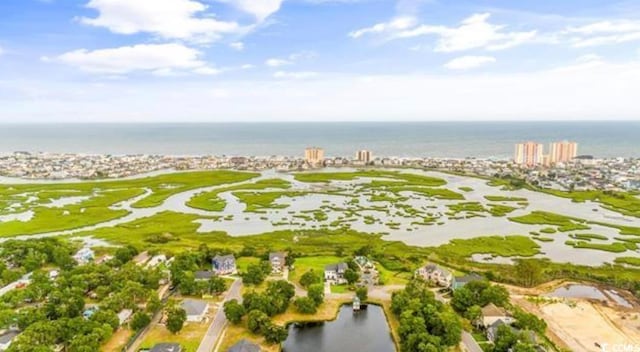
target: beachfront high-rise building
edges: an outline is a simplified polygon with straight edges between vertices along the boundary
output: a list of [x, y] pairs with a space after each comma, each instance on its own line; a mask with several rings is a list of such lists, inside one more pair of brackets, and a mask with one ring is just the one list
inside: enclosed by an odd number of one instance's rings
[[534, 166], [543, 163], [543, 145], [535, 142], [526, 142], [522, 143], [516, 144], [515, 149], [515, 153], [514, 160], [516, 164], [527, 166]]
[[568, 162], [574, 159], [577, 155], [577, 150], [578, 146], [576, 142], [563, 141], [559, 142], [550, 143], [549, 159], [550, 164], [558, 163], [563, 163]]
[[367, 150], [360, 150], [356, 152], [356, 161], [367, 163], [369, 163], [372, 159], [372, 155], [371, 151]]
[[316, 165], [321, 164], [324, 160], [324, 151], [322, 148], [316, 147], [309, 147], [305, 149], [305, 161], [310, 164], [312, 165]]

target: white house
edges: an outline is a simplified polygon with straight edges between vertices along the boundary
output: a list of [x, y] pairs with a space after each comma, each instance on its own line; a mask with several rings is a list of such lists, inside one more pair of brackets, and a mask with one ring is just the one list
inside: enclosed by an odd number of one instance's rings
[[333, 283], [341, 284], [346, 282], [344, 275], [345, 271], [348, 269], [348, 265], [345, 263], [338, 263], [334, 264], [326, 265], [324, 269], [324, 275], [325, 281]]
[[117, 315], [119, 320], [119, 324], [122, 325], [129, 320], [130, 317], [132, 316], [133, 312], [131, 309], [122, 309]]
[[209, 304], [207, 301], [191, 299], [185, 299], [181, 304], [181, 306], [185, 311], [187, 315], [187, 322], [201, 322], [204, 318], [209, 308]]
[[80, 265], [89, 263], [90, 261], [94, 259], [95, 255], [94, 251], [90, 248], [88, 247], [84, 247], [74, 254], [73, 259]]
[[482, 310], [481, 323], [483, 327], [488, 328], [498, 321], [502, 321], [503, 324], [510, 325], [515, 322], [514, 318], [503, 308], [499, 307], [492, 303], [490, 303], [483, 307]]
[[420, 268], [415, 271], [415, 276], [423, 278], [424, 280], [432, 282], [440, 286], [445, 287], [449, 287], [451, 284], [453, 279], [453, 275], [447, 270], [435, 264], [428, 264]]
[[218, 275], [225, 275], [236, 274], [237, 270], [235, 257], [232, 255], [216, 255], [212, 260], [213, 271]]
[[286, 263], [286, 259], [287, 253], [283, 252], [273, 252], [269, 254], [269, 261], [271, 264], [273, 273], [281, 273], [284, 269]]

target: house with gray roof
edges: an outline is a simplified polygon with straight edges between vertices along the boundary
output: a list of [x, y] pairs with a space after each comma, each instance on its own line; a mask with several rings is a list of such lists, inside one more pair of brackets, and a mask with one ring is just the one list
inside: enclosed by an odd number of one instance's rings
[[428, 264], [422, 267], [421, 267], [415, 271], [415, 276], [420, 277], [425, 280], [436, 284], [443, 287], [448, 287], [451, 285], [453, 278], [451, 272], [435, 264]]
[[272, 273], [280, 273], [284, 270], [286, 263], [287, 252], [271, 252], [269, 255], [269, 262], [271, 263], [272, 269]]
[[154, 345], [149, 352], [182, 352], [183, 350], [180, 344], [176, 343], [159, 343], [155, 345]]
[[245, 339], [242, 339], [227, 350], [227, 352], [260, 352], [261, 350], [260, 346], [249, 341]]
[[194, 272], [194, 276], [196, 281], [206, 281], [210, 279], [215, 276], [216, 276], [216, 273], [213, 271], [208, 271], [200, 270]]
[[339, 284], [346, 283], [344, 276], [345, 271], [349, 268], [345, 262], [341, 263], [326, 265], [324, 269], [324, 277], [327, 282]]
[[212, 262], [213, 270], [217, 275], [228, 275], [237, 273], [236, 261], [234, 256], [230, 254], [231, 255], [217, 255], [213, 258]]
[[188, 322], [201, 322], [206, 314], [209, 308], [209, 304], [207, 301], [191, 299], [185, 299], [181, 304], [182, 309], [184, 309], [186, 313]]

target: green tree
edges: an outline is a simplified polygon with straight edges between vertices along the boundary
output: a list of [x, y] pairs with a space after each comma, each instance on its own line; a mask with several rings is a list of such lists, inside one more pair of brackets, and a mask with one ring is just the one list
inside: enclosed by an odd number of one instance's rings
[[218, 295], [226, 291], [227, 287], [226, 281], [222, 278], [217, 276], [212, 276], [208, 282], [208, 289], [209, 293], [213, 294]]
[[315, 314], [317, 310], [317, 306], [316, 302], [312, 299], [308, 297], [299, 297], [294, 301], [294, 305], [297, 311], [303, 314]]
[[142, 329], [146, 327], [151, 321], [151, 319], [149, 315], [141, 311], [140, 312], [136, 312], [133, 316], [130, 322], [130, 327], [135, 331], [141, 330]]
[[238, 302], [235, 298], [224, 303], [224, 312], [227, 319], [234, 324], [238, 324], [242, 319], [246, 312], [244, 306], [238, 303]]
[[179, 307], [174, 307], [169, 309], [167, 313], [167, 319], [166, 324], [167, 328], [171, 333], [175, 334], [179, 332], [183, 327], [187, 317], [185, 310]]
[[322, 284], [316, 284], [309, 286], [307, 294], [307, 296], [313, 300], [317, 306], [321, 305], [324, 301], [324, 285]]
[[350, 268], [346, 270], [345, 269], [344, 277], [350, 285], [358, 281], [360, 276], [357, 271], [354, 270]]
[[288, 332], [286, 328], [270, 323], [263, 329], [263, 334], [267, 342], [273, 344], [280, 343], [287, 339], [288, 335]]
[[519, 259], [515, 265], [516, 276], [521, 284], [527, 287], [531, 287], [541, 282], [542, 278], [542, 269], [541, 265], [539, 261], [534, 259]]
[[265, 327], [271, 323], [268, 316], [263, 312], [259, 310], [252, 310], [248, 312], [247, 321], [247, 326], [250, 331], [254, 333], [261, 333]]
[[320, 275], [316, 273], [313, 269], [311, 269], [303, 274], [300, 279], [300, 281], [299, 281], [302, 286], [306, 288], [314, 284], [321, 283], [322, 279]]
[[358, 287], [356, 290], [356, 294], [359, 299], [363, 302], [367, 300], [368, 298], [368, 288], [365, 286], [361, 286], [363, 287]]

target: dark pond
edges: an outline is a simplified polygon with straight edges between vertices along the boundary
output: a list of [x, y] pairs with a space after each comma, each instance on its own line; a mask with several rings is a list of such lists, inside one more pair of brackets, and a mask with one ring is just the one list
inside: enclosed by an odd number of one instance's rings
[[289, 335], [283, 346], [283, 352], [329, 352], [346, 351], [379, 352], [392, 352], [396, 349], [382, 308], [374, 305], [369, 305], [367, 309], [354, 314], [350, 305], [343, 305], [336, 320], [322, 323], [300, 324], [292, 324], [289, 328]]

